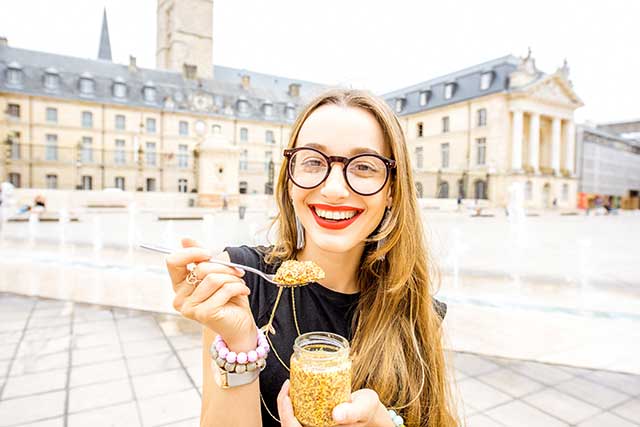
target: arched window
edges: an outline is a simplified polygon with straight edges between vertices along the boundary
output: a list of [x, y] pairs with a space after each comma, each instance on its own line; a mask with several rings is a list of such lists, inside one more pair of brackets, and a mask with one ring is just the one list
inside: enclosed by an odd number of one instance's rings
[[59, 86], [60, 81], [60, 77], [58, 72], [54, 67], [50, 67], [45, 70], [44, 81], [44, 85], [46, 89], [51, 90], [56, 90]]
[[125, 98], [127, 95], [127, 87], [125, 82], [122, 78], [118, 77], [114, 80], [112, 91], [113, 89], [113, 97], [118, 98]]
[[79, 89], [81, 94], [90, 96], [94, 94], [95, 90], [95, 81], [93, 77], [90, 73], [84, 73], [80, 76], [79, 83]]
[[482, 180], [476, 180], [474, 184], [475, 195], [475, 199], [487, 199], [487, 194], [486, 181]]
[[17, 62], [13, 61], [8, 64], [6, 75], [6, 81], [8, 85], [15, 86], [21, 86], [23, 81], [23, 75], [22, 66]]
[[143, 90], [143, 97], [145, 102], [150, 103], [154, 103], [156, 100], [156, 90], [155, 85], [151, 82], [149, 81], [144, 85]]
[[447, 181], [441, 181], [439, 185], [437, 197], [440, 198], [448, 198], [449, 196], [449, 185]]
[[421, 182], [416, 182], [415, 185], [418, 199], [423, 197], [423, 186]]

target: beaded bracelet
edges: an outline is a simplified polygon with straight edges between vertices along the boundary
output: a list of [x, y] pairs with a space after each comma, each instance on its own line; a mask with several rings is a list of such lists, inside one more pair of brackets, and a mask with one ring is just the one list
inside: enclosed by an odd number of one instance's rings
[[394, 423], [394, 427], [405, 427], [403, 418], [399, 415], [393, 410], [389, 409], [388, 413], [391, 418], [392, 422]]
[[248, 352], [244, 352], [236, 353], [229, 350], [227, 345], [220, 336], [216, 336], [210, 348], [211, 357], [215, 360], [217, 366], [226, 371], [232, 373], [241, 373], [253, 371], [257, 369], [262, 370], [266, 364], [266, 358], [270, 348], [266, 338], [263, 332], [258, 329], [257, 342], [257, 348]]

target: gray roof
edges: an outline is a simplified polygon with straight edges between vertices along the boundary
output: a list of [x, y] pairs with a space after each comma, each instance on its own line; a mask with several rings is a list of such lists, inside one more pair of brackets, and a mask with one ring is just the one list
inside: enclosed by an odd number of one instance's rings
[[[513, 55], [509, 55], [470, 67], [436, 78], [382, 95], [389, 105], [395, 110], [395, 100], [404, 99], [404, 106], [401, 112], [396, 114], [403, 116], [464, 101], [470, 99], [495, 93], [507, 91], [509, 87], [508, 75], [516, 69], [521, 60]], [[489, 88], [485, 90], [480, 90], [480, 83], [481, 75], [486, 72], [491, 72], [493, 76]], [[453, 96], [449, 99], [444, 99], [445, 86], [449, 83], [454, 83], [454, 89]], [[428, 100], [425, 106], [420, 105], [420, 93], [424, 91], [428, 91]]]
[[[640, 149], [640, 140], [638, 139], [627, 138], [617, 133], [613, 132], [609, 130], [598, 127], [594, 127], [587, 125], [578, 125], [578, 128], [582, 130], [584, 136], [589, 134], [594, 135], [599, 137], [624, 144], [635, 149]], [[595, 141], [590, 140], [588, 137], [583, 136], [583, 141], [598, 142], [597, 140]]]
[[[137, 68], [102, 60], [80, 58], [5, 46], [0, 46], [0, 91], [52, 97], [62, 99], [91, 101], [108, 104], [161, 109], [166, 111], [189, 112], [218, 116], [282, 123], [289, 123], [293, 121], [285, 115], [287, 107], [297, 110], [316, 94], [326, 89], [325, 85], [226, 67], [214, 66], [214, 79], [188, 79], [180, 73], [172, 71]], [[95, 80], [95, 93], [88, 95], [80, 92], [79, 78], [86, 73]], [[44, 75], [46, 71], [58, 72], [60, 79], [59, 89], [51, 90], [44, 88]], [[11, 85], [7, 80], [7, 68], [18, 66], [22, 71], [22, 85]], [[121, 98], [114, 97], [113, 86], [118, 80], [127, 84], [127, 97]], [[143, 96], [144, 86], [155, 87], [157, 93], [154, 102], [146, 101]], [[210, 100], [205, 109], [194, 108], [193, 98], [199, 96]], [[290, 82], [300, 84], [300, 96], [290, 96], [288, 92]], [[244, 73], [251, 76], [249, 89], [242, 88], [241, 77]], [[238, 112], [238, 100], [246, 100], [248, 107], [245, 113]], [[264, 114], [263, 105], [268, 102], [272, 104], [273, 113], [269, 116]]]

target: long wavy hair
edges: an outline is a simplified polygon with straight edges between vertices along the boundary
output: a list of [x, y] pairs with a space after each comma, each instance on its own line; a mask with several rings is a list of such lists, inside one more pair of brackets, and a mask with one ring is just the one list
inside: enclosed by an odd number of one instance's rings
[[[333, 89], [317, 97], [301, 112], [293, 126], [288, 145], [294, 148], [303, 123], [318, 108], [324, 105], [334, 105], [362, 109], [373, 115], [382, 129], [387, 144], [397, 165], [391, 184], [392, 205], [388, 222], [378, 227], [366, 241], [357, 280], [360, 296], [352, 327], [353, 389], [370, 388], [377, 392], [382, 403], [402, 414], [407, 426], [434, 427], [449, 427], [458, 425], [442, 343], [441, 319], [434, 306], [432, 292], [437, 279], [437, 271], [427, 253], [406, 142], [398, 119], [384, 101], [366, 91]], [[279, 174], [276, 190], [279, 213], [274, 222], [276, 229], [275, 244], [265, 260], [271, 263], [287, 259], [295, 259], [297, 234], [285, 162]], [[376, 243], [383, 240], [379, 248]]]

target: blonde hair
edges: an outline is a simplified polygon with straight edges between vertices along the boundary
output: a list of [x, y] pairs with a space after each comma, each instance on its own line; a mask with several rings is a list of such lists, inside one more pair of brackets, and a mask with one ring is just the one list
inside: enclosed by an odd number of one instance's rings
[[[397, 166], [391, 181], [392, 205], [388, 224], [367, 240], [358, 273], [360, 297], [353, 322], [352, 356], [353, 360], [353, 389], [370, 388], [376, 391], [384, 405], [396, 409], [404, 416], [406, 426], [435, 427], [458, 426], [449, 384], [442, 341], [441, 319], [435, 309], [431, 295], [436, 272], [427, 254], [406, 142], [397, 118], [384, 101], [364, 90], [330, 90], [315, 99], [301, 112], [293, 126], [288, 147], [294, 147], [303, 123], [316, 109], [326, 104], [362, 109], [373, 115], [383, 131], [386, 143]], [[270, 263], [293, 258], [297, 256], [295, 214], [290, 200], [286, 163], [280, 171], [276, 188], [276, 200], [279, 206], [279, 213], [274, 222], [277, 226], [276, 243], [265, 259]], [[383, 238], [379, 249], [375, 243]]]

